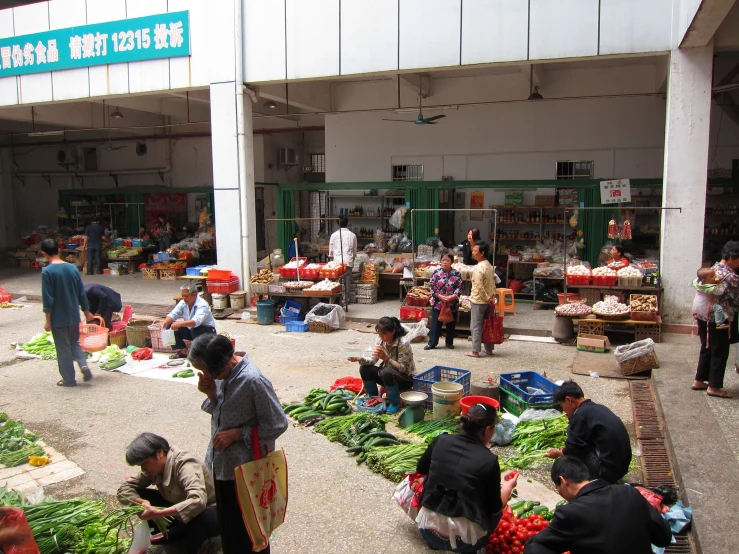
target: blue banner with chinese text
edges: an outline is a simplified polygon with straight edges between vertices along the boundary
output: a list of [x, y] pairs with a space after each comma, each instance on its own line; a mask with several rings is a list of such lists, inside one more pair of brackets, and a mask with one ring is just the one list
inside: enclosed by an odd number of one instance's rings
[[180, 11], [130, 19], [80, 26], [0, 39], [0, 77], [12, 76], [92, 66], [185, 56], [190, 56], [189, 11]]

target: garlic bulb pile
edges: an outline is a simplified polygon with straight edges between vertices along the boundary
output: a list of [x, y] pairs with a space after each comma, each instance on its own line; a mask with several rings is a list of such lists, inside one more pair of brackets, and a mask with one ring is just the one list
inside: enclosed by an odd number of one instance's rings
[[317, 283], [307, 289], [311, 291], [330, 291], [337, 287], [340, 284], [329, 279], [325, 279]]
[[600, 267], [593, 269], [592, 276], [603, 276], [614, 277], [618, 274], [616, 271], [608, 267]]
[[575, 266], [568, 266], [566, 271], [567, 275], [572, 275], [591, 276], [591, 270], [587, 267], [583, 265], [577, 265]]
[[339, 269], [343, 266], [340, 262], [336, 261], [332, 261], [327, 263], [322, 267], [326, 270], [330, 270]]
[[636, 268], [629, 266], [618, 270], [617, 275], [621, 277], [643, 277], [643, 274]]
[[597, 314], [610, 315], [618, 316], [619, 315], [627, 315], [630, 311], [629, 306], [619, 302], [617, 297], [613, 296], [607, 296], [605, 300], [595, 303], [592, 307], [592, 311]]
[[574, 317], [579, 317], [589, 315], [591, 312], [591, 308], [586, 304], [582, 302], [573, 302], [557, 306], [555, 309], [556, 314], [563, 316]]

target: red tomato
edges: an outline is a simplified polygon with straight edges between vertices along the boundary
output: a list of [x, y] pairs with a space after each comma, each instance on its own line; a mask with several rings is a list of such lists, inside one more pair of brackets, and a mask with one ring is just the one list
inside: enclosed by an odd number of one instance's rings
[[511, 548], [511, 552], [515, 554], [519, 554], [521, 551], [521, 550], [518, 546], [514, 546]]
[[534, 525], [538, 526], [542, 525], [543, 521], [542, 519], [536, 518], [538, 519], [534, 519], [533, 522]]
[[509, 522], [505, 521], [504, 521], [500, 524], [500, 528], [504, 531], [508, 530], [511, 526]]

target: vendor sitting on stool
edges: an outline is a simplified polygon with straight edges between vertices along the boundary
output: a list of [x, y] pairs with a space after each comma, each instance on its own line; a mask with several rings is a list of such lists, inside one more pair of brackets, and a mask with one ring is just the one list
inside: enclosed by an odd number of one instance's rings
[[108, 287], [96, 284], [89, 284], [84, 286], [90, 309], [90, 312], [104, 320], [106, 329], [112, 329], [112, 316], [114, 312], [118, 312], [122, 310], [122, 304], [120, 294]]
[[180, 291], [182, 299], [163, 321], [162, 325], [164, 329], [172, 329], [175, 333], [176, 341], [174, 347], [177, 351], [169, 358], [175, 359], [186, 358], [191, 342], [202, 334], [216, 334], [215, 323], [210, 307], [207, 302], [198, 296], [197, 287], [192, 283], [182, 284]]
[[[377, 384], [383, 384], [387, 391], [388, 405], [386, 412], [391, 414], [397, 412], [400, 408], [400, 391], [410, 390], [413, 385], [413, 377], [415, 373], [415, 366], [411, 344], [403, 338], [406, 332], [397, 318], [393, 317], [382, 317], [376, 326], [376, 330], [379, 336], [377, 343], [373, 350], [373, 358], [361, 358], [360, 374], [366, 392], [371, 396], [379, 396]], [[378, 366], [374, 365], [379, 361], [383, 362]]]

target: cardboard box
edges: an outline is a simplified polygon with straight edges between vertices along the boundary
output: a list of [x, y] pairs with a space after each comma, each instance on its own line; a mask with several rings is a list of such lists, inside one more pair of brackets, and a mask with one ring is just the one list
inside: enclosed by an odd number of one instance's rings
[[610, 346], [609, 339], [603, 335], [597, 335], [583, 334], [578, 336], [577, 341], [577, 350], [598, 353], [605, 353]]

